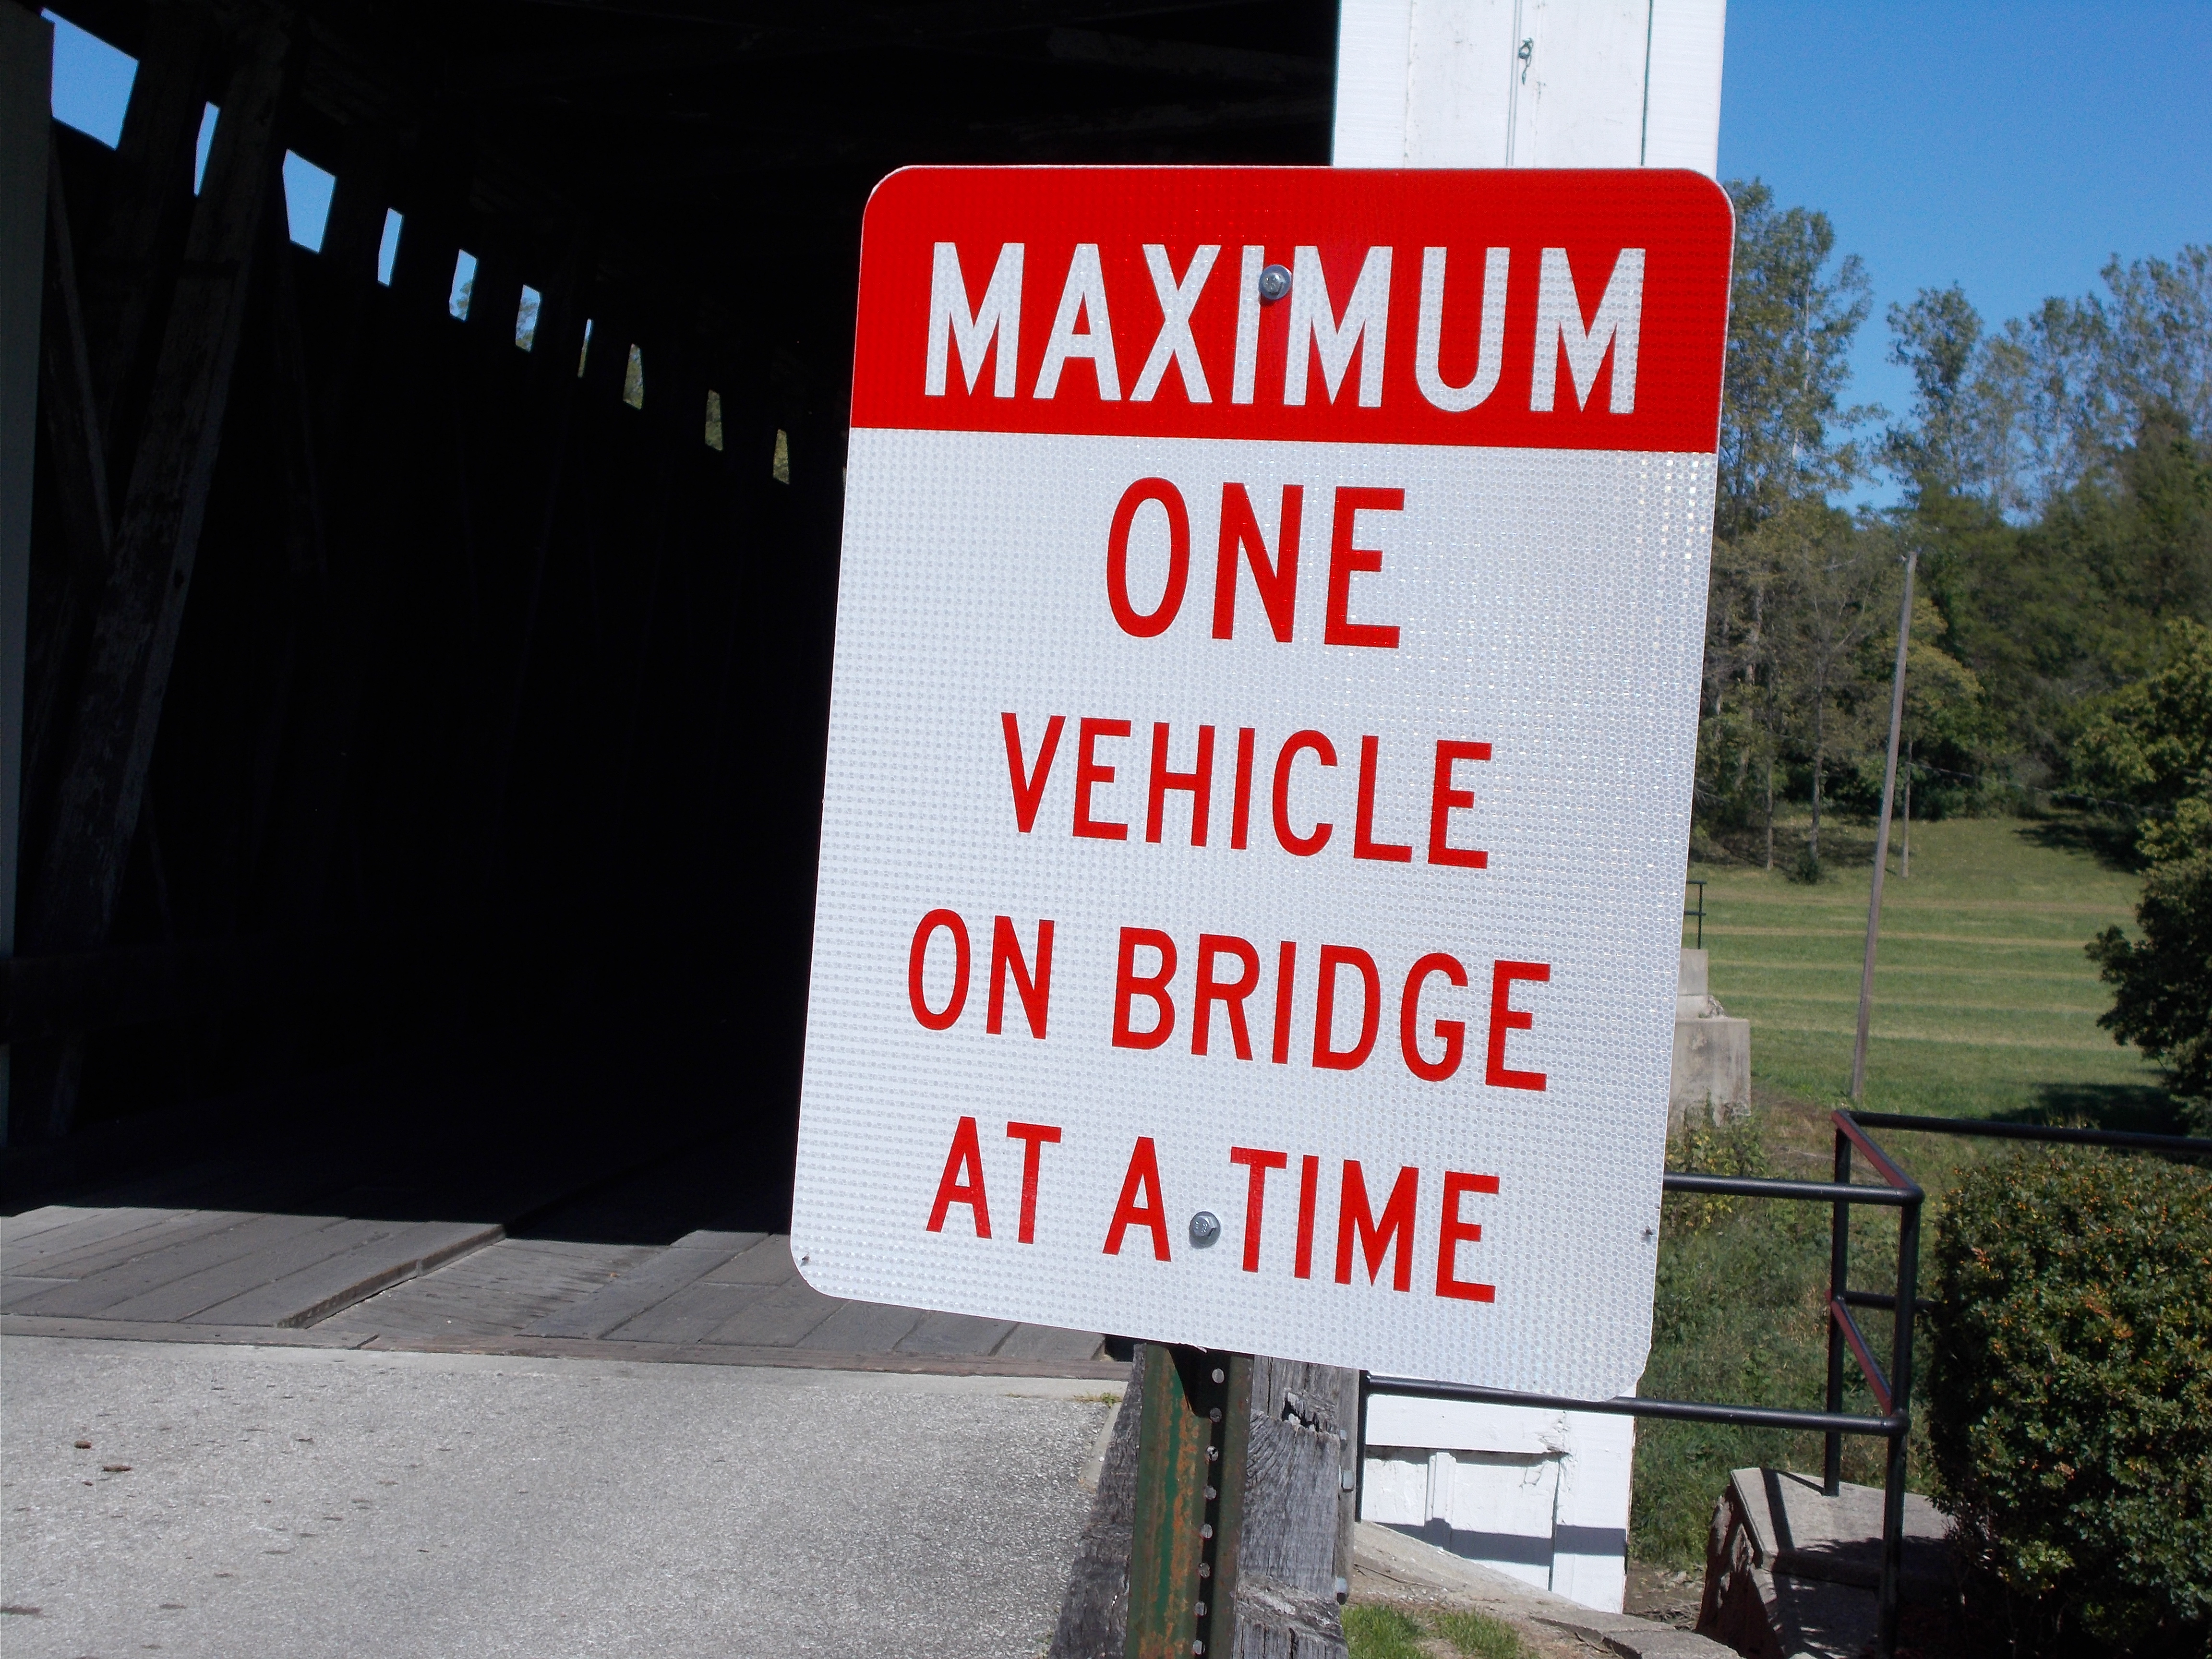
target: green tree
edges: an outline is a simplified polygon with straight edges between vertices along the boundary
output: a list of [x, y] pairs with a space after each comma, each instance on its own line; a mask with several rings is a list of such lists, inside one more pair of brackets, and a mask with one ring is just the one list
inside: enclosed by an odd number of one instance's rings
[[2136, 917], [2141, 939], [2130, 941], [2118, 927], [2108, 928], [2087, 947], [2115, 992], [2115, 1005], [2099, 1022], [2165, 1068], [2169, 1085], [2200, 1127], [2212, 1132], [2212, 630], [2185, 618], [2171, 621], [2161, 632], [2152, 672], [2100, 701], [2075, 748], [2076, 774], [2085, 786], [2139, 811], [2138, 848], [2148, 866]]
[[1907, 481], [1915, 497], [1931, 489], [1960, 492], [1986, 482], [1986, 465], [1977, 453], [1978, 416], [1973, 374], [1980, 356], [1983, 321], [1957, 284], [1944, 289], [1923, 289], [1910, 306], [1892, 304], [1887, 317], [1893, 337], [1888, 358], [1912, 373], [1916, 392], [1908, 424], [1888, 428], [1883, 438], [1884, 459]]
[[1841, 405], [1852, 342], [1870, 309], [1869, 277], [1856, 255], [1834, 259], [1835, 233], [1826, 215], [1802, 207], [1777, 208], [1770, 186], [1754, 179], [1729, 183], [1737, 223], [1719, 460], [1717, 531], [1726, 540], [1742, 534], [1794, 501], [1825, 497], [1863, 472], [1865, 458], [1847, 434], [1880, 411]]
[[2074, 750], [2074, 777], [2085, 792], [2128, 805], [2154, 824], [2172, 819], [2184, 801], [2212, 798], [2212, 630], [2188, 618], [2177, 618], [2163, 629], [2151, 672], [2097, 701], [2087, 717]]
[[1892, 538], [1882, 528], [1855, 522], [1848, 514], [1814, 501], [1799, 501], [1780, 511], [1746, 538], [1745, 554], [1765, 562], [1768, 612], [1765, 651], [1775, 705], [1810, 771], [1811, 830], [1806, 851], [1808, 869], [1817, 872], [1827, 778], [1832, 769], [1853, 764], [1869, 732], [1863, 714], [1872, 690], [1862, 648], [1876, 635], [1893, 604], [1898, 574]]

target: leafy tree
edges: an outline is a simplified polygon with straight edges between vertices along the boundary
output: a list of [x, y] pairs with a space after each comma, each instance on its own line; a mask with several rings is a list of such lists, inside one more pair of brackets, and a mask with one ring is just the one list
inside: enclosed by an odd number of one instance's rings
[[2154, 822], [2172, 818], [2185, 800], [2212, 798], [2212, 630], [2183, 617], [2168, 623], [2160, 641], [2160, 660], [2147, 676], [2104, 697], [2093, 706], [2074, 749], [2074, 775], [2086, 792], [2128, 804]]
[[2166, 1068], [2169, 1085], [2203, 1128], [2212, 1131], [2212, 629], [2181, 618], [2162, 630], [2159, 661], [2147, 676], [2100, 701], [2075, 750], [2076, 771], [2085, 786], [2134, 805], [2142, 815], [2137, 845], [2149, 866], [2136, 915], [2142, 939], [2131, 941], [2117, 927], [2108, 928], [2087, 947], [2115, 990], [2115, 1005], [2099, 1022]]
[[1892, 305], [1887, 317], [1893, 337], [1889, 360], [1911, 370], [1917, 387], [1910, 423], [1886, 430], [1883, 445], [1885, 460], [1907, 480], [1916, 495], [1934, 489], [1959, 492], [1985, 483], [1988, 467], [1978, 450], [1978, 404], [1972, 377], [1983, 332], [1982, 320], [1960, 286], [1922, 291], [1910, 306]]
[[2174, 260], [2110, 261], [2101, 273], [2106, 294], [2046, 300], [2030, 317], [2008, 322], [1990, 339], [1974, 373], [1979, 416], [1990, 435], [1998, 489], [2005, 504], [2040, 505], [2105, 472], [2135, 436], [2147, 412], [2162, 407], [2183, 430], [2212, 433], [2212, 246], [2185, 246]]
[[2153, 860], [2136, 913], [2142, 939], [2130, 942], [2117, 927], [2106, 929], [2087, 949], [2115, 988], [2115, 1005], [2099, 1021], [2121, 1042], [2130, 1042], [2165, 1069], [2168, 1087], [2180, 1098], [2197, 1132], [2212, 1133], [2212, 801], [2201, 797], [2182, 802], [2173, 819], [2153, 836], [2153, 847], [2166, 854]]
[[1880, 411], [1840, 405], [1851, 343], [1870, 308], [1869, 277], [1856, 255], [1834, 261], [1835, 234], [1826, 215], [1802, 207], [1778, 209], [1769, 186], [1756, 179], [1729, 183], [1738, 222], [1719, 459], [1717, 532], [1732, 540], [1795, 501], [1825, 497], [1863, 472], [1865, 459], [1846, 435]]

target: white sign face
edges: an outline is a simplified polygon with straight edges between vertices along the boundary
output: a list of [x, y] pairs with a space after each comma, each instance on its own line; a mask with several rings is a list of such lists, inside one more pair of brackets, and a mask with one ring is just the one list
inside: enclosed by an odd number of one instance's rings
[[1585, 1398], [1628, 1391], [1648, 1351], [1703, 640], [1731, 221], [1722, 193], [1692, 173], [1179, 169], [920, 169], [881, 185], [867, 216], [793, 1249], [807, 1279], [826, 1293]]

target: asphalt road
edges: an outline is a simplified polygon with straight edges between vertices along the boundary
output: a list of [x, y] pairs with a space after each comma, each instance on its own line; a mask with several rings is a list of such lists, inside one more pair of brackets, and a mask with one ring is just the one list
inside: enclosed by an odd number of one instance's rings
[[817, 1372], [663, 1364], [15, 1338], [0, 1343], [0, 1642], [10, 1659], [161, 1654], [308, 1659], [321, 1656], [972, 1656], [1028, 1659], [1047, 1644], [1087, 1502], [1078, 1474], [1107, 1413], [1096, 1382]]

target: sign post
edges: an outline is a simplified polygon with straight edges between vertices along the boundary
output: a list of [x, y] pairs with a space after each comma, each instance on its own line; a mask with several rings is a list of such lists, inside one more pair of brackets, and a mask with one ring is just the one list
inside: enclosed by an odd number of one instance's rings
[[[1709, 550], [1732, 218], [1717, 187], [1689, 172], [923, 167], [879, 185], [864, 225], [853, 425], [792, 1249], [806, 1279], [826, 1293], [1132, 1335], [1216, 1356], [1246, 1352], [1595, 1400], [1632, 1389], [1649, 1345]], [[1189, 1509], [1192, 1430], [1166, 1404], [1203, 1398], [1218, 1361], [1175, 1365], [1146, 1407], [1160, 1417], [1147, 1513]], [[1197, 1582], [1167, 1531], [1132, 1583], [1132, 1614]]]

